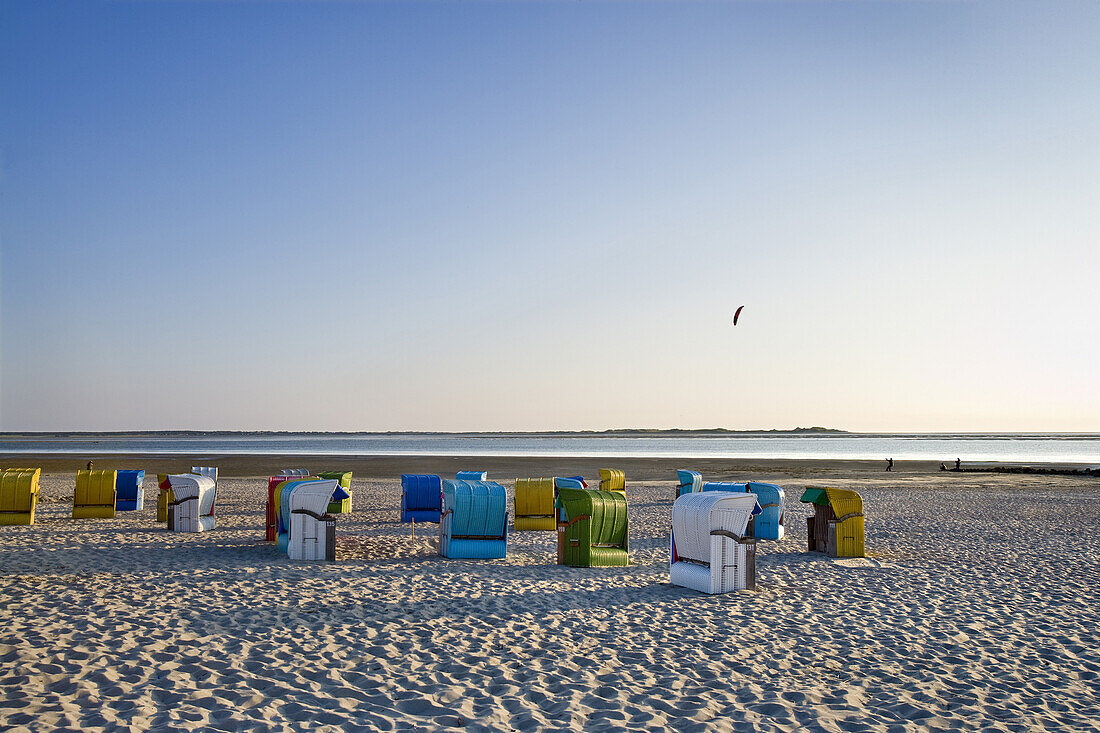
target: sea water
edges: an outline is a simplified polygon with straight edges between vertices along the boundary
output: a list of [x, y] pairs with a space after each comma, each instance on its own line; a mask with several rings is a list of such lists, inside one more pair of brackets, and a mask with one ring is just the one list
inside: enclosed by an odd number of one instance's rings
[[168, 454], [403, 455], [613, 457], [776, 459], [922, 460], [953, 462], [956, 457], [968, 462], [1072, 463], [1100, 465], [1100, 434], [876, 434], [830, 433], [809, 434], [751, 433], [700, 435], [504, 434], [254, 433], [164, 434], [135, 434], [0, 435], [0, 453], [13, 454]]

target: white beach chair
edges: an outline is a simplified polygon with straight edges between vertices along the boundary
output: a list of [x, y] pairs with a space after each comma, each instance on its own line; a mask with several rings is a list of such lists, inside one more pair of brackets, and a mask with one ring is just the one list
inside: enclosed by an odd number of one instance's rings
[[672, 535], [670, 541], [670, 583], [712, 594], [755, 588], [755, 539], [744, 537], [749, 521], [760, 509], [755, 495], [720, 492], [695, 492], [682, 495], [674, 503], [672, 515]]
[[287, 556], [293, 560], [335, 560], [335, 518], [326, 513], [332, 496], [338, 485], [336, 480], [307, 481], [294, 487], [289, 493], [289, 537], [287, 545]]
[[168, 505], [168, 527], [170, 531], [185, 532], [198, 532], [210, 530], [215, 527], [214, 506], [214, 499], [216, 491], [214, 479], [196, 474], [179, 474], [168, 476], [174, 501]]
[[282, 477], [303, 477], [311, 475], [307, 469], [301, 468], [295, 469], [283, 469], [275, 476]]

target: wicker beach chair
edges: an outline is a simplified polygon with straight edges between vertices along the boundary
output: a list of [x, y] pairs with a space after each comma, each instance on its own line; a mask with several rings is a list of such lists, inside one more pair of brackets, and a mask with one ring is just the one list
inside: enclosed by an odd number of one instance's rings
[[443, 480], [443, 507], [440, 523], [440, 540], [439, 551], [442, 556], [449, 558], [478, 559], [498, 559], [506, 557], [508, 516], [506, 491], [499, 483], [487, 481], [456, 480]]
[[624, 566], [629, 564], [628, 518], [626, 494], [616, 491], [605, 491], [582, 488], [578, 480], [557, 478], [555, 482], [557, 496], [555, 502], [558, 525], [558, 563], [575, 567]]
[[863, 557], [865, 553], [863, 500], [856, 491], [826, 487], [807, 487], [799, 501], [814, 505], [814, 515], [807, 517], [807, 545], [809, 551], [824, 552], [832, 557]]
[[0, 525], [33, 525], [39, 492], [41, 468], [7, 468], [0, 472]]
[[456, 480], [481, 481], [487, 481], [487, 472], [483, 471], [466, 470], [456, 472]]
[[326, 512], [334, 494], [344, 494], [336, 479], [308, 479], [292, 479], [281, 483], [277, 490], [277, 547], [294, 560], [335, 560], [335, 517]]
[[216, 522], [214, 514], [215, 483], [213, 478], [192, 473], [168, 475], [172, 500], [168, 502], [168, 530], [178, 532], [200, 532], [214, 529]]
[[756, 495], [719, 492], [695, 492], [679, 497], [673, 505], [670, 545], [670, 583], [711, 594], [755, 588], [755, 539], [745, 536], [752, 516], [760, 511]]
[[625, 494], [625, 474], [623, 470], [601, 468], [599, 471], [599, 486], [600, 490], [611, 492], [617, 492]]
[[402, 484], [401, 507], [401, 522], [440, 522], [442, 507], [442, 486], [440, 477], [436, 475], [421, 475], [403, 474], [401, 478]]
[[514, 527], [516, 531], [555, 531], [557, 526], [554, 507], [555, 491], [553, 478], [526, 478], [515, 480], [515, 504]]
[[320, 479], [336, 480], [339, 486], [343, 491], [344, 498], [338, 499], [334, 496], [328, 506], [327, 513], [332, 514], [346, 514], [352, 512], [352, 497], [351, 484], [353, 473], [349, 471], [326, 471], [318, 474]]
[[145, 474], [145, 470], [118, 470], [116, 477], [116, 511], [139, 511], [143, 509], [143, 485]]
[[113, 518], [116, 513], [116, 471], [96, 470], [78, 470], [76, 478], [72, 515], [73, 518]]
[[755, 494], [761, 507], [761, 513], [753, 519], [751, 535], [757, 539], [780, 540], [785, 536], [784, 520], [785, 514], [785, 492], [779, 485], [757, 482], [747, 482], [747, 489], [750, 493]]
[[679, 482], [674, 499], [680, 496], [688, 493], [699, 492], [702, 490], [702, 476], [700, 472], [688, 470], [677, 470], [677, 475]]

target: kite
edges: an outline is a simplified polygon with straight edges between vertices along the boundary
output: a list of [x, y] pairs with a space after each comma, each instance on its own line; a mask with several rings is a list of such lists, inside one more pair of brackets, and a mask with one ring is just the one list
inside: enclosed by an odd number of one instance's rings
[[733, 325], [736, 326], [741, 312], [745, 305], [742, 305], [737, 308], [733, 317]]

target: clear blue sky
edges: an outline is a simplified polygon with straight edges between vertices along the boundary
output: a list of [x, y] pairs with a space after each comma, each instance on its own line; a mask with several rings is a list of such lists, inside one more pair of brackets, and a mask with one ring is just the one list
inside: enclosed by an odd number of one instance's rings
[[0, 429], [530, 429], [825, 425], [857, 430], [1100, 430], [1100, 2], [500, 3], [4, 2], [0, 10]]

